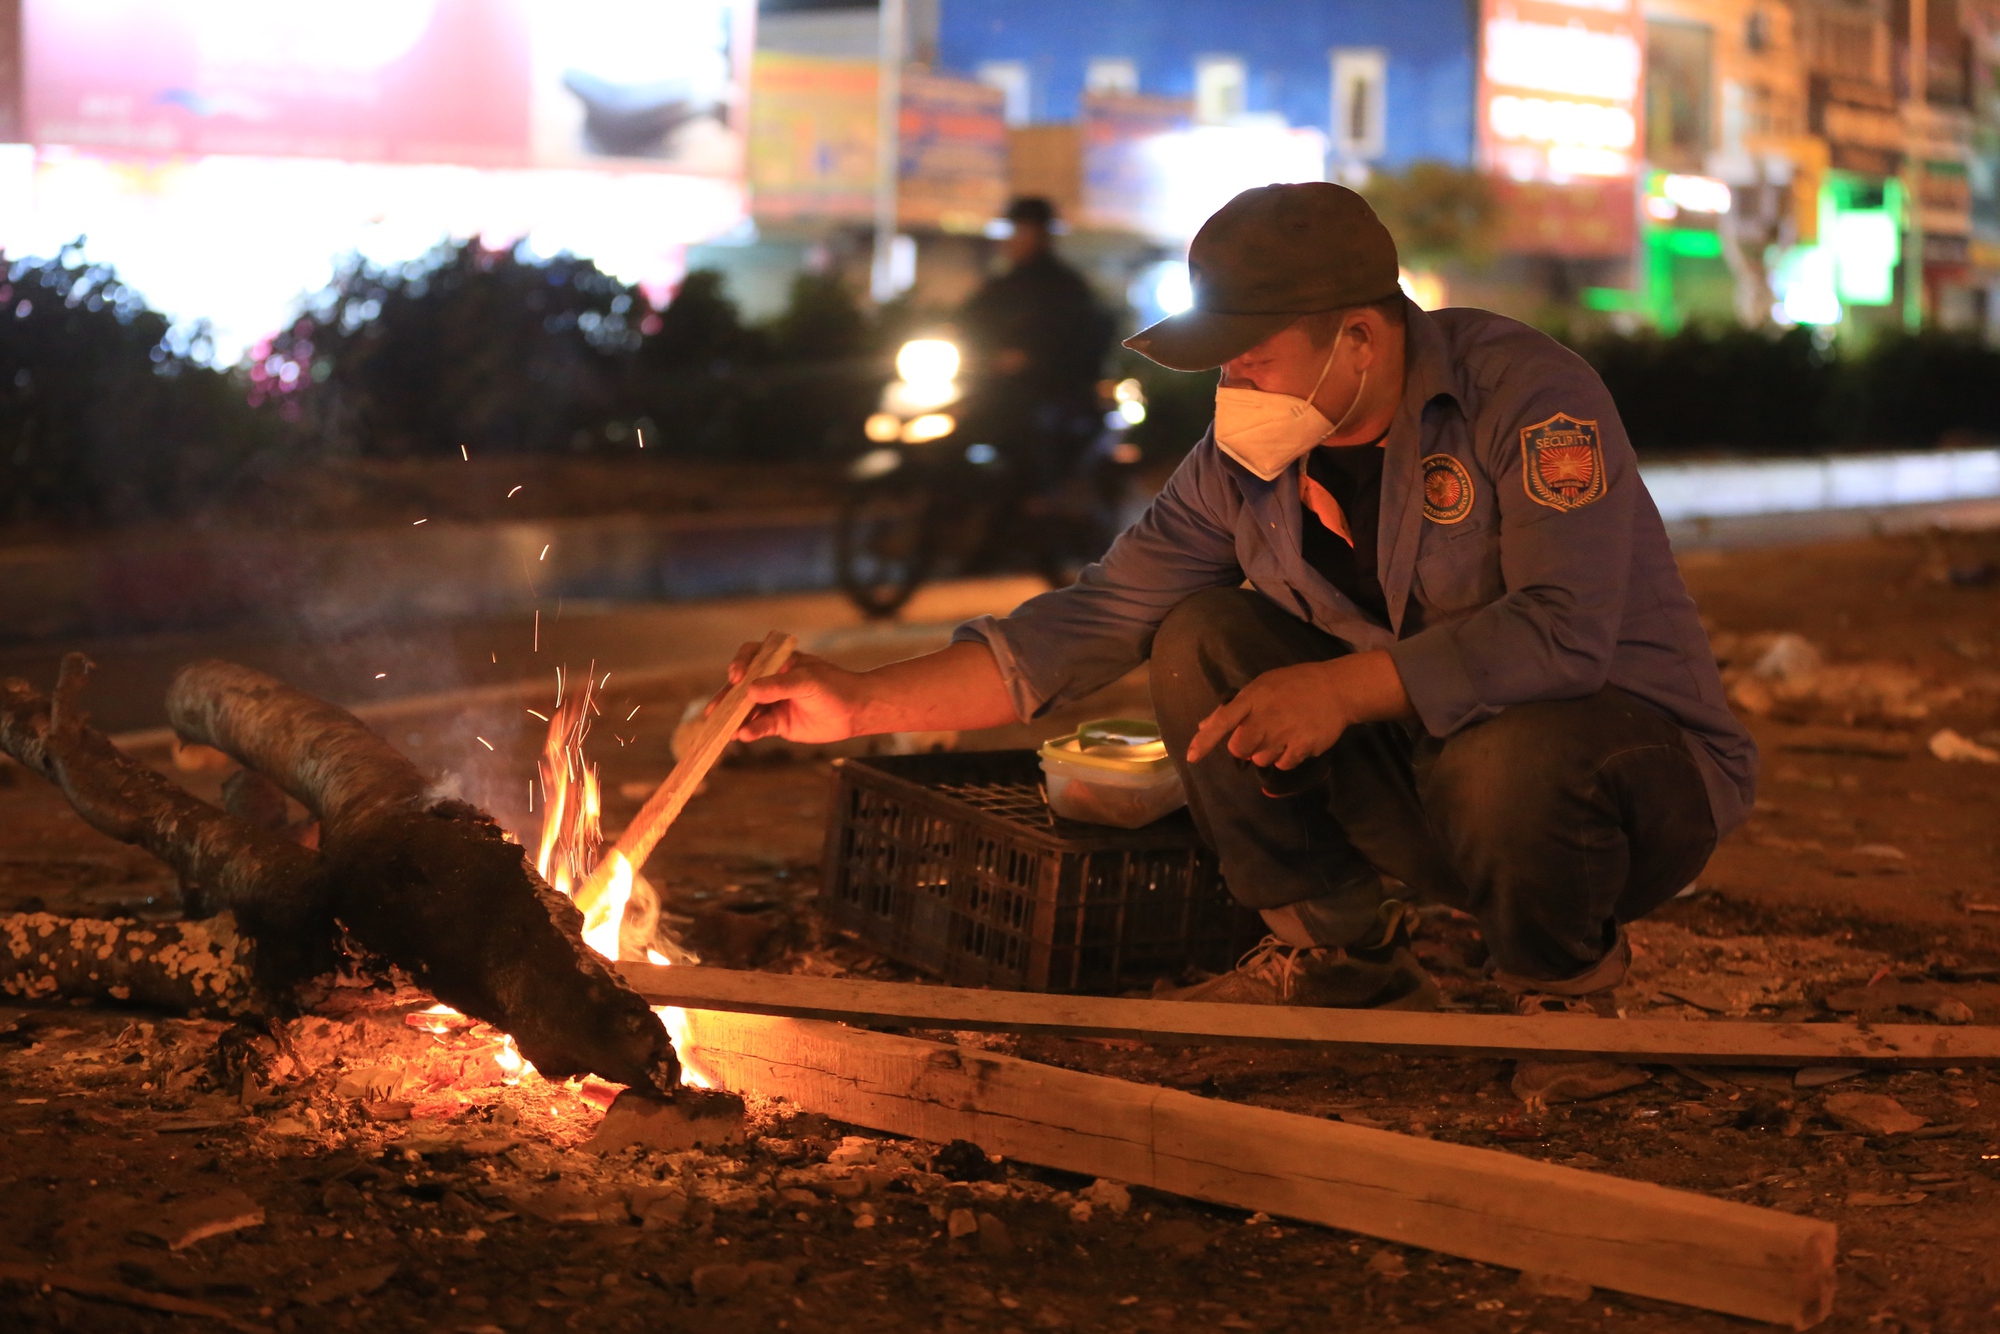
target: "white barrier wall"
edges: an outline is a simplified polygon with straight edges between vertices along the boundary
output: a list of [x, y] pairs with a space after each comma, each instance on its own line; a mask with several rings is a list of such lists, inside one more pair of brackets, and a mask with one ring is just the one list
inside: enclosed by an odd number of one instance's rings
[[1641, 465], [1641, 473], [1664, 519], [1670, 522], [1708, 518], [1783, 514], [2000, 498], [2000, 449], [1964, 449], [1749, 461], [1735, 460]]

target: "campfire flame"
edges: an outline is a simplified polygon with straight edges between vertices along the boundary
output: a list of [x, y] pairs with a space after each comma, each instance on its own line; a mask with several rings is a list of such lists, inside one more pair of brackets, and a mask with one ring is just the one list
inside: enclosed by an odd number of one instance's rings
[[[554, 889], [573, 899], [594, 868], [601, 843], [601, 790], [597, 767], [586, 759], [585, 744], [593, 717], [599, 713], [595, 692], [601, 684], [592, 666], [577, 689], [571, 690], [563, 673], [558, 673], [558, 704], [551, 718], [539, 768], [543, 798], [543, 819], [536, 868]], [[604, 957], [615, 962], [621, 956], [620, 931], [634, 893], [655, 894], [620, 851], [609, 852], [611, 871], [605, 894], [586, 911], [582, 939]], [[714, 1081], [688, 1063], [687, 1022], [683, 1009], [654, 1006], [682, 1059], [683, 1082], [696, 1087], [714, 1088]], [[514, 1051], [511, 1037], [499, 1059], [505, 1072], [508, 1057], [525, 1069], [532, 1069]], [[644, 952], [649, 963], [671, 965], [672, 958], [649, 945]]]

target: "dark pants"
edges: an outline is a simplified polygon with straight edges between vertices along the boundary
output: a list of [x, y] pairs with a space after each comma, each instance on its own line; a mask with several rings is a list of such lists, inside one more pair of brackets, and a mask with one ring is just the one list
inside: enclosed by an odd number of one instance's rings
[[1700, 872], [1717, 840], [1705, 784], [1677, 722], [1614, 686], [1573, 700], [1520, 704], [1444, 739], [1428, 737], [1417, 723], [1378, 723], [1351, 727], [1328, 753], [1289, 773], [1259, 769], [1218, 747], [1196, 766], [1181, 759], [1201, 720], [1259, 675], [1277, 667], [1341, 656], [1348, 647], [1245, 589], [1221, 589], [1191, 596], [1166, 617], [1152, 648], [1152, 690], [1158, 721], [1186, 785], [1192, 812], [1238, 901], [1261, 911], [1307, 902], [1333, 944], [1358, 940], [1377, 922], [1385, 875], [1405, 884], [1412, 895], [1475, 915], [1497, 968], [1518, 977], [1562, 982], [1590, 971], [1616, 942], [1616, 923], [1641, 917], [1668, 900]]

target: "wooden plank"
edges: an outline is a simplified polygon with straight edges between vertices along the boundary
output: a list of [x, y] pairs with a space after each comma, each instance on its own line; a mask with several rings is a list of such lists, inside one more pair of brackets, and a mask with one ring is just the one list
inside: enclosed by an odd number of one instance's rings
[[[610, 851], [623, 855], [635, 871], [640, 869], [742, 725], [754, 705], [747, 695], [752, 682], [780, 671], [795, 651], [796, 638], [775, 630], [768, 635], [739, 682], [729, 688], [692, 735], [685, 753], [624, 830]], [[588, 915], [608, 888], [613, 861], [608, 851], [574, 895], [573, 902]]]
[[692, 1010], [678, 1017], [680, 1054], [688, 1068], [724, 1087], [779, 1098], [843, 1121], [934, 1142], [968, 1139], [991, 1153], [1245, 1209], [1331, 1226], [1497, 1265], [1551, 1271], [1597, 1286], [1807, 1329], [1831, 1310], [1836, 1228], [1825, 1222], [1481, 1149], [1426, 1140], [1070, 1071], [985, 1052], [811, 1021]]
[[1651, 1064], [1774, 1066], [1944, 1067], [2000, 1063], [2000, 1026], [1810, 1024], [1422, 1013], [1160, 1001], [999, 991], [628, 963], [619, 965], [624, 977], [652, 1004], [836, 1021], [871, 1026], [1116, 1037], [1188, 1045], [1348, 1046], [1414, 1053], [1472, 1053], [1541, 1059], [1604, 1058]]

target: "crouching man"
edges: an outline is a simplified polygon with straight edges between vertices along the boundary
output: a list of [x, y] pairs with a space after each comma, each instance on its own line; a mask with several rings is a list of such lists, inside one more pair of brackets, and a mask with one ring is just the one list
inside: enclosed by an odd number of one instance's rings
[[1127, 345], [1175, 370], [1220, 369], [1214, 424], [1142, 517], [1076, 584], [962, 626], [946, 650], [860, 674], [806, 656], [752, 690], [758, 706], [741, 734], [823, 742], [876, 731], [974, 729], [1028, 719], [1089, 694], [1149, 658], [1156, 714], [1232, 894], [1264, 916], [1271, 936], [1233, 972], [1177, 994], [1185, 998], [1283, 1004], [1422, 1007], [1437, 991], [1408, 950], [1413, 900], [1446, 904], [1476, 916], [1499, 982], [1524, 1011], [1603, 1009], [1631, 959], [1622, 928], [1687, 886], [1753, 802], [1756, 748], [1729, 710], [1708, 644], [1608, 392], [1584, 361], [1534, 329], [1478, 309], [1421, 312], [1400, 294], [1394, 243], [1362, 198], [1339, 185], [1272, 185], [1240, 194], [1204, 224], [1190, 251], [1195, 307], [1139, 333]]

